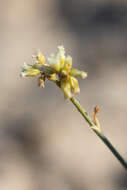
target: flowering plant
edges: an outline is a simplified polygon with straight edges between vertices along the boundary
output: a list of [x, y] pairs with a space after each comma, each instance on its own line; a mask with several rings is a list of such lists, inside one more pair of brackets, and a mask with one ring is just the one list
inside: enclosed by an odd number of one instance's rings
[[58, 46], [58, 51], [55, 56], [53, 53], [46, 61], [44, 56], [43, 55], [39, 50], [36, 55], [33, 56], [34, 60], [34, 64], [28, 64], [24, 63], [22, 67], [21, 76], [24, 77], [37, 77], [38, 79], [38, 85], [43, 88], [44, 88], [46, 79], [47, 80], [49, 80], [53, 82], [59, 87], [60, 87], [64, 94], [65, 98], [70, 100], [78, 110], [87, 122], [91, 128], [104, 143], [110, 150], [122, 165], [126, 170], [127, 168], [127, 163], [106, 137], [105, 136], [102, 131], [100, 125], [99, 121], [97, 117], [97, 113], [99, 112], [99, 108], [97, 105], [94, 110], [94, 116], [92, 120], [87, 113], [74, 96], [74, 94], [76, 94], [80, 92], [80, 90], [78, 82], [77, 77], [85, 78], [87, 77], [87, 73], [86, 72], [75, 69], [72, 68], [72, 58], [71, 56], [67, 56], [65, 55], [65, 51], [63, 46]]

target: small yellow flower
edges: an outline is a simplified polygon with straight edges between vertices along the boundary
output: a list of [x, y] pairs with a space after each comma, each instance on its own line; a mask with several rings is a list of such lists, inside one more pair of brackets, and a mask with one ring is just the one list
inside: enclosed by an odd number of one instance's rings
[[70, 81], [72, 93], [76, 94], [80, 93], [80, 90], [79, 86], [78, 81], [75, 77], [71, 76], [70, 77]]
[[38, 82], [39, 86], [44, 87], [45, 78], [57, 84], [62, 90], [64, 94], [65, 98], [69, 99], [72, 98], [73, 94], [76, 94], [80, 92], [78, 81], [76, 78], [77, 77], [85, 78], [87, 77], [87, 73], [84, 72], [79, 70], [75, 69], [72, 68], [72, 57], [68, 55], [66, 57], [65, 52], [65, 51], [63, 46], [58, 46], [58, 52], [55, 54], [57, 55], [53, 54], [48, 58], [48, 63], [46, 63], [45, 58], [41, 52], [40, 51], [34, 56], [33, 56], [35, 59], [35, 61], [33, 65], [28, 64], [24, 64], [22, 68], [21, 76], [26, 77], [35, 77], [39, 75]]
[[64, 94], [65, 98], [69, 99], [72, 98], [72, 94], [78, 94], [80, 92], [79, 83], [78, 85], [78, 80], [76, 78], [72, 76], [67, 76], [69, 77], [63, 77], [65, 78], [61, 79], [61, 88]]
[[31, 57], [35, 58], [38, 62], [39, 64], [44, 65], [45, 65], [45, 58], [41, 52], [39, 51], [38, 50], [36, 54]]
[[61, 82], [61, 86], [60, 86], [64, 94], [65, 98], [69, 99], [72, 98], [71, 87], [71, 86], [70, 82], [66, 79], [62, 79]]
[[58, 49], [58, 51], [56, 55], [52, 54], [48, 59], [50, 65], [56, 72], [58, 76], [60, 84], [60, 86], [66, 98], [71, 98], [72, 96], [72, 94], [76, 94], [80, 92], [80, 90], [79, 86], [78, 81], [75, 77], [87, 78], [87, 74], [85, 72], [77, 70], [78, 69], [72, 69], [72, 57], [70, 56], [65, 56], [65, 51], [63, 47], [64, 46], [59, 46]]
[[48, 59], [48, 61], [51, 67], [57, 72], [59, 72], [62, 67], [64, 66], [65, 56], [65, 51], [63, 46], [58, 46], [58, 53], [56, 55], [52, 54], [51, 55]]
[[71, 70], [72, 66], [72, 60], [71, 56], [67, 56], [65, 59], [63, 67], [61, 69], [61, 74], [64, 75], [68, 75]]
[[87, 73], [86, 72], [75, 69], [71, 69], [70, 74], [71, 76], [78, 77], [82, 77], [80, 78], [85, 79], [87, 77]]
[[39, 75], [40, 74], [40, 70], [39, 70], [33, 67], [35, 66], [24, 63], [23, 67], [22, 65], [22, 70], [20, 75], [23, 77], [35, 77]]

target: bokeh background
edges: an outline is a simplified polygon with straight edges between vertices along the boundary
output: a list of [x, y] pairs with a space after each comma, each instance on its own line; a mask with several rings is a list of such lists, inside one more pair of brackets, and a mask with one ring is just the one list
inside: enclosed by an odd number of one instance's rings
[[64, 100], [63, 95], [58, 88], [48, 82], [44, 90], [37, 87], [36, 79], [24, 79], [19, 77], [20, 67], [24, 62], [31, 63], [31, 56], [38, 48], [47, 56], [53, 52], [55, 52], [58, 45], [64, 45], [66, 52], [73, 57], [73, 65], [78, 68], [87, 72], [89, 77], [85, 80], [80, 80], [80, 84], [81, 92], [78, 98], [91, 116], [93, 115], [93, 109], [95, 105], [99, 106], [101, 110], [99, 116], [103, 131], [123, 156], [127, 159], [127, 53], [127, 0], [30, 0], [0, 0], [0, 90], [0, 176], [0, 190], [85, 190], [123, 190], [127, 189], [127, 174], [115, 158], [105, 146], [89, 128], [87, 124], [71, 103]]

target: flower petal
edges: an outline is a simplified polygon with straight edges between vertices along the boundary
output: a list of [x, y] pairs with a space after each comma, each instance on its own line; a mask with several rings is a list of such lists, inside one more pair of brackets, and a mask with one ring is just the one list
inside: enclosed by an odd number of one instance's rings
[[45, 65], [45, 58], [43, 54], [39, 51], [38, 50], [36, 54], [31, 57], [36, 58], [36, 60], [37, 60], [39, 64], [44, 65]]
[[64, 79], [62, 80], [61, 81], [61, 88], [64, 94], [65, 98], [69, 99], [72, 98], [71, 87], [70, 83], [66, 80]]
[[35, 77], [40, 74], [40, 71], [38, 69], [28, 68], [30, 69], [23, 70], [20, 75], [22, 77]]
[[71, 71], [72, 63], [72, 57], [71, 56], [67, 56], [65, 59], [65, 61], [63, 69], [64, 70], [68, 73], [69, 73], [70, 69]]
[[78, 80], [76, 78], [71, 76], [70, 79], [71, 88], [73, 93], [78, 94], [76, 93], [80, 93], [80, 88], [79, 87]]
[[64, 65], [65, 55], [65, 51], [63, 46], [58, 46], [58, 51], [56, 55], [52, 54], [51, 55], [48, 59], [48, 61], [53, 69], [55, 69], [58, 73], [60, 70]]
[[83, 79], [87, 77], [87, 73], [83, 71], [81, 71], [77, 69], [71, 69], [70, 71], [70, 75], [74, 77], [79, 77], [83, 78]]

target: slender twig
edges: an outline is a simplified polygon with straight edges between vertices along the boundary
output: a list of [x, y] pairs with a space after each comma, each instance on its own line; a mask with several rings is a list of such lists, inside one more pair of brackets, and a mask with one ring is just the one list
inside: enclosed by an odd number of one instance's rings
[[105, 136], [98, 128], [95, 124], [93, 120], [92, 120], [84, 109], [80, 104], [75, 97], [73, 97], [70, 99], [71, 101], [78, 110], [88, 123], [93, 131], [98, 135], [98, 136], [110, 150], [114, 155], [117, 159], [122, 165], [126, 170], [127, 168], [127, 163], [124, 159], [114, 147], [110, 142]]

